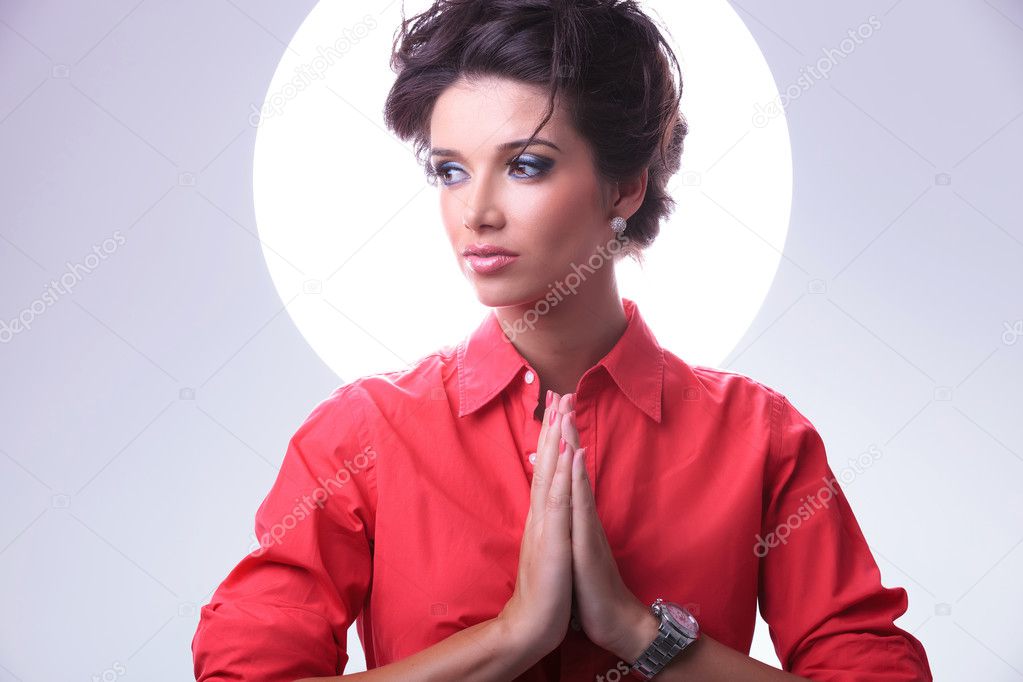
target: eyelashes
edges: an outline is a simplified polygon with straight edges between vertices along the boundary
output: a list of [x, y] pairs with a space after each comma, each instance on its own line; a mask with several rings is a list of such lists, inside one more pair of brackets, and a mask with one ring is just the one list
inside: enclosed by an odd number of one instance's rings
[[[532, 171], [523, 175], [514, 175], [519, 179], [526, 180], [541, 177], [550, 171], [554, 164], [553, 160], [535, 156], [519, 156], [508, 161], [505, 165], [511, 169], [532, 169]], [[457, 171], [464, 172], [455, 164], [448, 162], [435, 166], [431, 163], [426, 172], [428, 177], [431, 181], [439, 179], [444, 186], [449, 186], [457, 183], [446, 179], [448, 173]]]

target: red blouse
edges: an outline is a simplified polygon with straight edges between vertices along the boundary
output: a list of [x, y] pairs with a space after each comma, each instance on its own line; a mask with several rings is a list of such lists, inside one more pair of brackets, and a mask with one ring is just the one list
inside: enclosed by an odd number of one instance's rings
[[[364, 376], [339, 387], [314, 408], [289, 442], [278, 477], [255, 515], [260, 547], [239, 561], [203, 608], [192, 645], [196, 679], [281, 681], [344, 673], [348, 629], [356, 621], [369, 669], [405, 658], [469, 626], [496, 616], [513, 593], [541, 412], [537, 374], [504, 335], [494, 312], [456, 346], [447, 346], [417, 361], [411, 369]], [[659, 345], [632, 299], [622, 298], [629, 325], [614, 347], [582, 376], [576, 388], [577, 425], [600, 516], [624, 582], [646, 604], [659, 597], [688, 606], [710, 637], [748, 654], [759, 604], [783, 669], [818, 681], [932, 680], [921, 641], [893, 623], [909, 606], [904, 588], [882, 586], [879, 571], [813, 425], [779, 392], [740, 374], [688, 364]], [[617, 679], [619, 660], [570, 627], [562, 644], [517, 679], [527, 681]]]

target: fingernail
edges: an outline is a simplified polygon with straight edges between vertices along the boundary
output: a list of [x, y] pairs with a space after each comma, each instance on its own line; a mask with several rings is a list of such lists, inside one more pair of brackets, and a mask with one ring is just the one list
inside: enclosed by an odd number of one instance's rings
[[546, 393], [545, 408], [549, 408], [551, 402], [552, 392], [549, 388]]
[[576, 423], [575, 414], [574, 410], [570, 412], [569, 412], [568, 416], [569, 420], [569, 423], [573, 429], [576, 429]]
[[552, 426], [554, 423], [559, 413], [555, 410], [551, 410], [548, 420], [548, 426]]
[[560, 440], [559, 451], [559, 455], [564, 454], [566, 450], [567, 444], [567, 443], [563, 438], [561, 439]]

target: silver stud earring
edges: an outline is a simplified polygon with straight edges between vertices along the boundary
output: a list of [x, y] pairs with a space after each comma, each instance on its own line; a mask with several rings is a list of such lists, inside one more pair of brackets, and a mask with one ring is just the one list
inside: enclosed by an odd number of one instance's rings
[[626, 219], [620, 216], [615, 216], [611, 221], [611, 228], [617, 235], [621, 235], [625, 231], [627, 224]]

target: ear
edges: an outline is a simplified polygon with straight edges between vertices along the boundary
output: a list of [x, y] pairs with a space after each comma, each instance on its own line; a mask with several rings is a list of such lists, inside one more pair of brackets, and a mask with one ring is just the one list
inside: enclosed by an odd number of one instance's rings
[[633, 215], [641, 206], [645, 196], [648, 178], [648, 169], [644, 168], [639, 175], [627, 180], [621, 181], [612, 189], [611, 202], [611, 212], [615, 215], [619, 215], [627, 219]]

